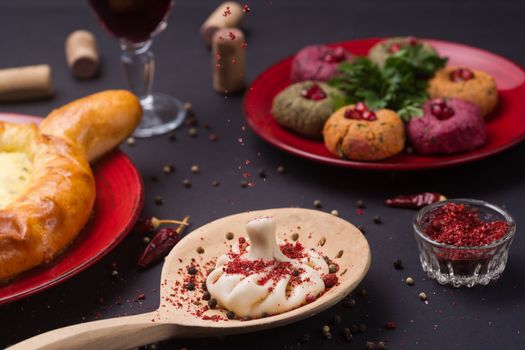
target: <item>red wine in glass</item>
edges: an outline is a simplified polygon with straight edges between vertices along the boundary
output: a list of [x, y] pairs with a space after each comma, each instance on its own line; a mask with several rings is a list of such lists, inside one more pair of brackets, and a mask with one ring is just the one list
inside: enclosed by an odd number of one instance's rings
[[154, 54], [149, 50], [154, 36], [166, 28], [168, 15], [173, 4], [173, 0], [88, 0], [101, 23], [107, 30], [119, 39], [122, 52], [121, 59], [123, 63], [130, 88], [139, 98], [144, 113], [140, 124], [133, 133], [135, 137], [148, 137], [168, 132], [179, 126], [186, 117], [186, 113], [181, 102], [177, 99], [169, 95], [152, 92], [153, 77], [155, 68]]
[[150, 39], [151, 35], [166, 17], [171, 7], [171, 0], [90, 0], [91, 5], [96, 12], [100, 20], [107, 30], [117, 37], [125, 39], [135, 43], [145, 42]]

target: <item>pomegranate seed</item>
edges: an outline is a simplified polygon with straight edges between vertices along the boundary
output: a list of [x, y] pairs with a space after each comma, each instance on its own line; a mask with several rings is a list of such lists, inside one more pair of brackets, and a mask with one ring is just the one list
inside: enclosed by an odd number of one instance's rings
[[441, 105], [439, 104], [432, 104], [431, 107], [431, 112], [434, 116], [438, 117], [439, 115], [440, 117], [443, 112], [443, 109]]
[[343, 61], [345, 58], [345, 50], [341, 47], [337, 47], [332, 50], [326, 53], [323, 58], [324, 61], [330, 63], [335, 63]]
[[376, 120], [377, 118], [376, 114], [372, 111], [371, 112], [364, 102], [357, 102], [355, 106], [352, 108], [348, 108], [345, 112], [344, 114], [345, 118], [352, 119], [372, 121]]
[[453, 116], [455, 113], [453, 109], [450, 107], [448, 106], [443, 109], [443, 113], [442, 114], [445, 119], [447, 119]]
[[314, 83], [310, 88], [302, 90], [301, 95], [302, 97], [310, 100], [317, 101], [321, 100], [327, 97], [326, 93], [325, 93], [317, 83]]
[[441, 99], [437, 99], [432, 102], [431, 107], [431, 109], [430, 107], [431, 112], [436, 118], [440, 120], [444, 120], [448, 119], [453, 116], [455, 112], [451, 107], [447, 105], [445, 101]]
[[362, 118], [365, 120], [372, 121], [377, 119], [375, 113], [367, 110], [362, 113]]
[[338, 59], [341, 60], [345, 58], [345, 50], [341, 47], [339, 46], [335, 48], [333, 52], [333, 56]]
[[357, 111], [355, 109], [349, 108], [350, 109], [346, 109], [344, 114], [345, 118], [352, 119], [361, 119], [361, 114]]
[[390, 54], [391, 53], [395, 53], [401, 50], [401, 45], [399, 44], [392, 44], [389, 49]]
[[470, 80], [474, 78], [474, 74], [473, 71], [467, 68], [459, 68], [451, 72], [449, 77], [451, 81], [456, 82], [466, 81]]
[[414, 46], [418, 44], [419, 42], [416, 37], [412, 36], [410, 36], [405, 39], [407, 44]]

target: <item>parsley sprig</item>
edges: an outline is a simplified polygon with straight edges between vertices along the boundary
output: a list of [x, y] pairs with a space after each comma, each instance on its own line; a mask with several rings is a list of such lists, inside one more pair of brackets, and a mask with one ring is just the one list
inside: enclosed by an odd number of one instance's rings
[[372, 109], [388, 108], [396, 111], [406, 122], [413, 117], [422, 115], [422, 105], [427, 98], [427, 82], [434, 74], [436, 70], [445, 66], [447, 59], [439, 56], [434, 52], [424, 49], [422, 44], [416, 45], [407, 45], [389, 57], [382, 68], [366, 57], [359, 57], [353, 62], [344, 62], [339, 67], [341, 75], [331, 80], [329, 84], [342, 90], [346, 93], [346, 99], [338, 99], [333, 102], [337, 107], [356, 102], [363, 101]]

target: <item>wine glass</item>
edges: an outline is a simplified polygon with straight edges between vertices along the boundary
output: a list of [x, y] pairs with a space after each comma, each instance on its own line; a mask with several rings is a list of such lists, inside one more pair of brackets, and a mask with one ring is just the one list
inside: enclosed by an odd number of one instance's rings
[[165, 133], [178, 127], [186, 117], [186, 113], [181, 102], [177, 99], [169, 95], [152, 92], [155, 62], [153, 53], [149, 50], [151, 46], [153, 37], [164, 30], [167, 25], [167, 18], [173, 5], [173, 0], [89, 0], [90, 3], [102, 25], [111, 33], [119, 39], [122, 52], [121, 59], [124, 65], [127, 78], [131, 90], [139, 97], [143, 112], [142, 121], [135, 131], [133, 136], [140, 137], [148, 137]]

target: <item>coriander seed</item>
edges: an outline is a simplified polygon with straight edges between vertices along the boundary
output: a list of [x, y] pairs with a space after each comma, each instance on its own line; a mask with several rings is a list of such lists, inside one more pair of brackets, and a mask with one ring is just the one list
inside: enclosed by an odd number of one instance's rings
[[313, 201], [313, 206], [316, 208], [321, 208], [322, 206], [322, 202], [319, 200], [317, 199]]
[[136, 144], [136, 142], [135, 138], [131, 137], [129, 137], [128, 139], [127, 137], [127, 141], [126, 139], [128, 145], [133, 146], [137, 145]]
[[190, 127], [188, 131], [188, 135], [193, 138], [198, 136], [198, 132], [197, 128], [193, 127]]
[[175, 170], [173, 165], [168, 164], [164, 166], [163, 167], [163, 172], [166, 174], [170, 174]]
[[192, 165], [191, 168], [191, 172], [194, 174], [196, 174], [200, 172], [200, 169], [198, 165]]
[[427, 298], [427, 294], [424, 292], [420, 292], [418, 296], [421, 301], [425, 301], [429, 298]]
[[335, 209], [331, 211], [330, 214], [334, 216], [339, 217], [339, 213], [337, 209], [336, 211]]
[[396, 259], [393, 263], [394, 268], [398, 270], [402, 270], [403, 268], [402, 261], [400, 259]]
[[188, 179], [184, 179], [183, 182], [184, 187], [189, 188], [192, 186], [191, 181]]
[[413, 278], [412, 277], [408, 277], [405, 279], [405, 283], [410, 286], [414, 285], [414, 283], [415, 283]]

